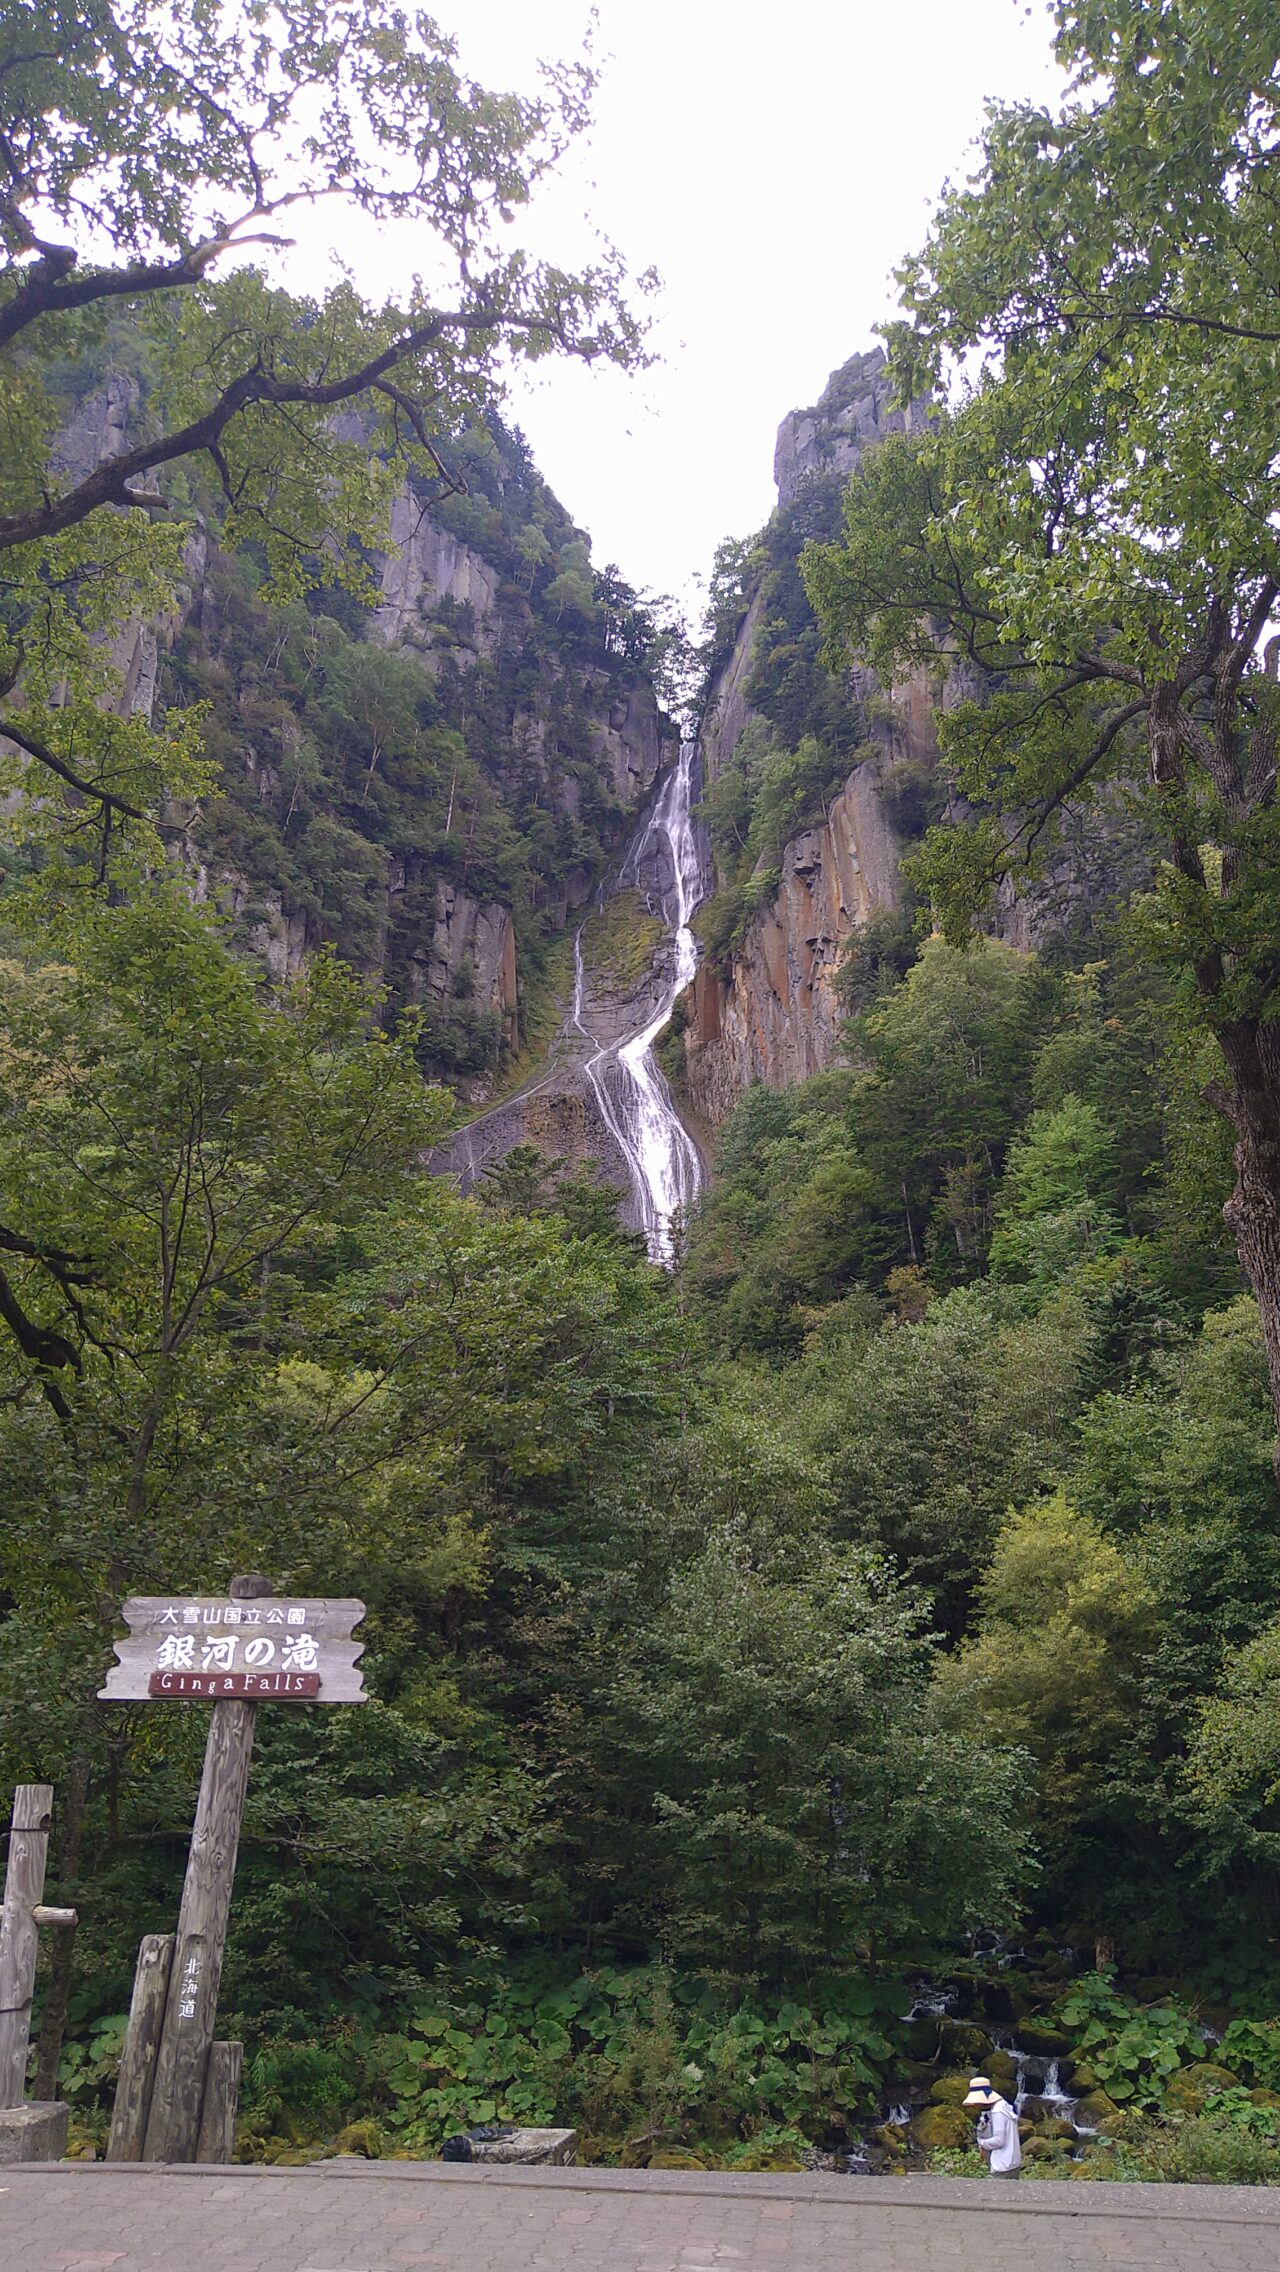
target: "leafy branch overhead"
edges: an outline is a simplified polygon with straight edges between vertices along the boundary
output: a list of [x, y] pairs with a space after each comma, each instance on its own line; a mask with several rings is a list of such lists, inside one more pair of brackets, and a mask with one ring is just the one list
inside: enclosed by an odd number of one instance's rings
[[[204, 463], [227, 541], [259, 544], [278, 594], [323, 581], [363, 586], [364, 548], [385, 541], [390, 500], [404, 472], [449, 488], [447, 436], [492, 398], [504, 359], [561, 353], [631, 365], [643, 359], [642, 326], [616, 253], [574, 272], [533, 257], [508, 228], [587, 122], [596, 79], [590, 57], [545, 68], [535, 97], [495, 94], [465, 76], [452, 43], [428, 18], [374, 1], [271, 0], [234, 15], [199, 0], [163, 12], [137, 0], [30, 9], [0, 0], [0, 431], [0, 586], [5, 598], [0, 687], [30, 707], [14, 742], [77, 800], [96, 801], [96, 824], [135, 820], [185, 760], [159, 745], [149, 774], [125, 753], [85, 752], [85, 703], [110, 706], [112, 670], [102, 628], [172, 607], [193, 500], [181, 464]], [[324, 201], [341, 213], [351, 262], [321, 297], [296, 298], [248, 260], [289, 247], [289, 214]], [[104, 355], [137, 376], [125, 425], [88, 453], [61, 446], [67, 405], [56, 378]], [[372, 307], [352, 279], [364, 245], [385, 222], [411, 226], [416, 270], [395, 302]]]

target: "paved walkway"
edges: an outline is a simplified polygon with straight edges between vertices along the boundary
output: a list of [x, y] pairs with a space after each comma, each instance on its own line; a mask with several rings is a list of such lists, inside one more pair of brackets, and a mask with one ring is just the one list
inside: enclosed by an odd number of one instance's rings
[[1275, 2272], [1280, 2260], [1280, 2189], [1022, 2184], [921, 2178], [890, 2180], [575, 2170], [483, 2171], [432, 2164], [342, 2164], [306, 2169], [166, 2169], [72, 2164], [0, 2168], [0, 2266], [7, 2272], [854, 2272], [1118, 2272]]

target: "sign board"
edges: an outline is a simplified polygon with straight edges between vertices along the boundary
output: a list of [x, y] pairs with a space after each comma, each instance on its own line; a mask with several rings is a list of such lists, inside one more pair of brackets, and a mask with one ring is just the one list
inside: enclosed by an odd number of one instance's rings
[[366, 1700], [358, 1660], [364, 1645], [352, 1639], [352, 1629], [366, 1614], [362, 1601], [269, 1596], [264, 1598], [132, 1597], [122, 1606], [130, 1637], [114, 1642], [118, 1660], [98, 1696], [106, 1700], [143, 1700], [186, 1697], [207, 1700], [354, 1703]]

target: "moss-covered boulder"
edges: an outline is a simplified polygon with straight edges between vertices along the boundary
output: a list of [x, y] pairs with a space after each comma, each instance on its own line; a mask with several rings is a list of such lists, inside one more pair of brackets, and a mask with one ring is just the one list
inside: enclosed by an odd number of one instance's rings
[[1035, 2135], [1042, 2139], [1062, 2141], [1069, 2141], [1075, 2138], [1074, 2124], [1060, 2117], [1046, 2117], [1035, 2124]]
[[1028, 2018], [1018, 2021], [1015, 2032], [1018, 2050], [1054, 2057], [1071, 2052], [1073, 2041], [1066, 2031], [1045, 2020]]
[[1122, 2123], [1121, 2109], [1107, 2092], [1097, 2089], [1083, 2096], [1076, 2105], [1074, 2112], [1077, 2125], [1106, 2135], [1113, 2134]]
[[1211, 2062], [1195, 2062], [1177, 2071], [1165, 2084], [1163, 2099], [1166, 2110], [1179, 2114], [1196, 2115], [1202, 2112], [1209, 2096], [1214, 2091], [1239, 2087], [1239, 2079], [1228, 2070]]
[[963, 2074], [953, 2073], [942, 2075], [932, 2084], [929, 2095], [932, 2103], [943, 2105], [961, 2106], [969, 2091], [970, 2073], [967, 2069]]
[[[685, 2149], [670, 2147], [661, 2149], [650, 2156], [647, 2167], [661, 2170], [682, 2170], [706, 2173], [712, 2165], [704, 2156]], [[789, 2166], [800, 2167], [798, 2163]]]
[[1249, 2093], [1250, 2100], [1254, 2105], [1275, 2110], [1280, 2109], [1280, 2093], [1264, 2088], [1253, 2088]]
[[954, 2106], [931, 2104], [914, 2117], [910, 2126], [910, 2138], [919, 2151], [927, 2152], [942, 2148], [956, 2149], [973, 2145], [975, 2134], [974, 2122], [970, 2115]]
[[968, 2068], [969, 2072], [987, 2071], [986, 2064], [994, 2049], [990, 2034], [976, 2025], [943, 2017], [937, 2024], [940, 2033], [942, 2058], [949, 2069]]
[[1063, 2086], [1081, 2095], [1102, 2088], [1101, 2079], [1096, 2069], [1087, 2061], [1063, 2057], [1059, 2063], [1059, 2078]]
[[[791, 2148], [769, 2148], [754, 2146], [739, 2154], [735, 2154], [730, 2165], [734, 2172], [767, 2173], [798, 2173], [803, 2171], [805, 2166], [798, 2154]], [[650, 2166], [659, 2166], [655, 2160]]]
[[1016, 2089], [1018, 2073], [1016, 2063], [1008, 2052], [1000, 2049], [993, 2049], [988, 2055], [985, 2070], [993, 2084], [1008, 2096], [1012, 2097]]
[[1046, 2138], [1036, 2135], [1024, 2141], [1022, 2148], [1024, 2161], [1033, 2162], [1052, 2162], [1060, 2160], [1066, 2149], [1061, 2141]]
[[383, 2143], [380, 2131], [375, 2123], [365, 2120], [349, 2124], [339, 2132], [329, 2151], [333, 2156], [348, 2155], [358, 2155], [367, 2158], [381, 2158], [383, 2151]]

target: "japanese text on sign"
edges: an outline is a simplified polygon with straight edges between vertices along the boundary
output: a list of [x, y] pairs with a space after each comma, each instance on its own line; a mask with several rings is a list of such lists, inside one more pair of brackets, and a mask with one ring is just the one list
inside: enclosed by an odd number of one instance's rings
[[358, 1662], [364, 1646], [352, 1638], [352, 1628], [364, 1616], [364, 1605], [356, 1600], [197, 1599], [134, 1597], [123, 1605], [130, 1638], [115, 1643], [118, 1660], [100, 1694], [105, 1698], [222, 1697], [291, 1701], [356, 1702], [365, 1700]]

